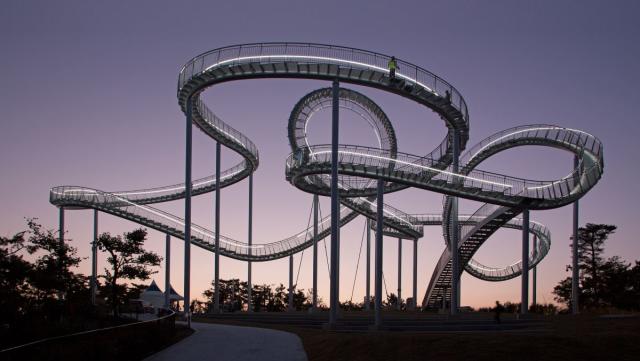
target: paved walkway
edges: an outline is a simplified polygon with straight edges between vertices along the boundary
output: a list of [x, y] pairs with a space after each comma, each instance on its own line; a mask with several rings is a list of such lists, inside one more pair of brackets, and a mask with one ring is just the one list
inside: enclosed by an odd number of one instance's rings
[[191, 327], [197, 332], [190, 336], [145, 360], [151, 361], [202, 360], [214, 360], [218, 361], [229, 360], [237, 361], [250, 360], [273, 361], [294, 360], [306, 361], [307, 357], [299, 337], [291, 333], [281, 331], [266, 329], [194, 322]]

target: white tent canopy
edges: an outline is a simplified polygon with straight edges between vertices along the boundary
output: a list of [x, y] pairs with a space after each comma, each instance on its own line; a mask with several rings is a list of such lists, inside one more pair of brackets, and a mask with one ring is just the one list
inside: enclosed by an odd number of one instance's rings
[[[153, 307], [158, 308], [164, 307], [165, 296], [164, 292], [160, 289], [154, 280], [140, 295], [140, 299], [144, 302], [152, 305]], [[170, 301], [182, 301], [183, 297], [174, 290], [172, 286], [170, 286]]]

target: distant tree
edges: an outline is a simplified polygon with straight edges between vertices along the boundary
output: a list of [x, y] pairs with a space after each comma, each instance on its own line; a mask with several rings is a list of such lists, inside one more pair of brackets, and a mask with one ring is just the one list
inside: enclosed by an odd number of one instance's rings
[[358, 311], [363, 309], [363, 303], [355, 303], [351, 300], [347, 300], [349, 301], [341, 302], [340, 304], [340, 308], [344, 310], [353, 311]]
[[601, 271], [604, 265], [603, 255], [604, 249], [604, 244], [610, 235], [614, 233], [617, 228], [615, 225], [599, 224], [595, 224], [587, 223], [584, 228], [579, 228], [578, 237], [578, 251], [579, 267], [581, 271], [581, 277], [584, 301], [586, 302], [585, 306], [597, 306], [601, 305], [602, 278]]
[[294, 309], [299, 311], [303, 310], [307, 310], [310, 306], [309, 302], [310, 298], [309, 294], [305, 294], [304, 289], [295, 289], [295, 285], [294, 287], [294, 291], [293, 304]]
[[0, 322], [11, 325], [15, 322], [23, 315], [27, 308], [28, 296], [30, 289], [29, 280], [29, 276], [32, 272], [33, 268], [32, 264], [25, 260], [20, 252], [26, 248], [25, 232], [20, 232], [10, 238], [0, 237]]
[[287, 302], [288, 297], [288, 293], [287, 288], [281, 282], [275, 289], [269, 300], [268, 306], [268, 311], [273, 312], [280, 312], [285, 310]]
[[126, 233], [122, 236], [112, 236], [108, 233], [101, 234], [98, 239], [97, 246], [100, 250], [108, 253], [107, 261], [111, 268], [105, 268], [105, 275], [101, 277], [105, 279], [105, 290], [108, 295], [108, 301], [112, 308], [113, 313], [116, 318], [119, 314], [119, 307], [129, 288], [124, 284], [118, 284], [118, 280], [148, 280], [151, 274], [157, 273], [150, 268], [160, 265], [161, 257], [155, 253], [150, 251], [146, 251], [143, 247], [147, 234], [146, 229], [139, 229]]
[[[219, 299], [222, 309], [228, 311], [236, 311], [242, 309], [242, 293], [243, 291], [241, 283], [238, 279], [231, 279], [229, 280], [219, 279], [220, 289], [220, 294]], [[211, 308], [215, 301], [215, 286], [213, 281], [210, 289], [204, 291], [203, 294], [206, 297]]]
[[84, 276], [75, 273], [71, 270], [77, 267], [82, 259], [77, 256], [77, 249], [69, 244], [69, 242], [61, 242], [56, 234], [51, 230], [43, 230], [42, 226], [37, 223], [35, 219], [27, 219], [27, 223], [29, 228], [28, 235], [27, 250], [30, 254], [34, 254], [39, 257], [35, 260], [30, 282], [33, 287], [33, 291], [37, 293], [36, 298], [50, 300], [58, 299], [59, 301], [65, 298], [69, 292], [81, 288], [85, 280]]
[[[579, 302], [581, 307], [591, 308], [600, 307], [605, 304], [603, 297], [607, 297], [606, 285], [603, 280], [605, 268], [614, 269], [618, 267], [612, 263], [620, 261], [616, 259], [610, 259], [605, 261], [603, 257], [605, 241], [614, 233], [617, 228], [615, 225], [587, 223], [585, 227], [578, 228], [578, 252], [579, 282], [580, 286], [579, 295]], [[556, 301], [564, 303], [570, 308], [572, 294], [571, 289], [572, 281], [572, 277], [567, 277], [558, 284], [553, 291]], [[572, 266], [568, 265], [566, 270], [571, 270]], [[573, 244], [570, 244], [570, 248], [573, 249]]]
[[549, 303], [547, 304], [534, 304], [530, 305], [529, 310], [530, 313], [534, 313], [548, 315], [554, 315], [558, 313], [558, 307], [553, 304]]
[[387, 299], [382, 303], [387, 307], [388, 307], [392, 309], [396, 309], [399, 301], [397, 295], [394, 294], [396, 293], [390, 293], [387, 295]]

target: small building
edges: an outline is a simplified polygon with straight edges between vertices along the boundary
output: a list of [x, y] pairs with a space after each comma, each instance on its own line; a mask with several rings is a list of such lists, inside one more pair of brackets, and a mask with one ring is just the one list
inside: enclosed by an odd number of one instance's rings
[[[140, 298], [145, 304], [150, 305], [156, 309], [160, 308], [164, 308], [165, 302], [165, 294], [158, 286], [155, 281], [151, 281], [153, 282], [140, 294]], [[170, 286], [169, 301], [170, 299], [170, 308], [174, 308], [174, 303], [176, 306], [178, 302], [184, 300], [184, 298], [176, 292], [172, 286]]]

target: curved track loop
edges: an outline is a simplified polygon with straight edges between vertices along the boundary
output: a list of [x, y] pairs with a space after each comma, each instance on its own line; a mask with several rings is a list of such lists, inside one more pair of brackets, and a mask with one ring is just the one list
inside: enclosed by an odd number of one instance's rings
[[[317, 44], [287, 43], [258, 43], [221, 48], [200, 55], [190, 60], [180, 71], [177, 94], [180, 107], [185, 114], [191, 112], [194, 124], [208, 136], [240, 154], [244, 160], [221, 173], [221, 184], [216, 184], [214, 175], [193, 181], [193, 196], [232, 185], [255, 171], [259, 164], [258, 150], [251, 140], [213, 114], [200, 99], [200, 94], [207, 88], [223, 82], [259, 78], [295, 78], [332, 80], [375, 88], [402, 96], [425, 106], [438, 114], [448, 128], [448, 135], [435, 150], [424, 156], [397, 152], [397, 143], [391, 122], [380, 108], [366, 96], [348, 89], [340, 89], [341, 106], [357, 113], [371, 125], [379, 141], [379, 148], [344, 145], [339, 147], [340, 194], [341, 198], [340, 225], [344, 225], [360, 214], [375, 218], [375, 179], [384, 178], [386, 193], [414, 187], [487, 203], [471, 216], [459, 216], [462, 231], [459, 251], [461, 260], [467, 271], [477, 277], [494, 281], [512, 278], [521, 273], [520, 262], [504, 268], [487, 267], [471, 259], [476, 250], [499, 227], [522, 228], [515, 216], [524, 209], [545, 209], [559, 207], [577, 200], [596, 184], [603, 172], [602, 146], [597, 138], [581, 131], [546, 125], [523, 126], [500, 132], [482, 141], [462, 156], [458, 174], [451, 171], [453, 135], [458, 132], [462, 151], [469, 137], [469, 117], [465, 101], [453, 86], [426, 70], [398, 59], [399, 70], [395, 80], [390, 79], [386, 66], [390, 56], [358, 49]], [[92, 208], [130, 220], [179, 238], [184, 238], [184, 220], [149, 205], [184, 198], [184, 183], [170, 186], [132, 191], [106, 192], [84, 187], [64, 186], [51, 188], [50, 203], [64, 207]], [[307, 144], [306, 125], [315, 112], [328, 105], [328, 89], [319, 89], [302, 98], [294, 108], [289, 119], [289, 136], [292, 152], [286, 162], [286, 177], [293, 185], [307, 192], [324, 195], [329, 195], [330, 146]], [[564, 178], [551, 181], [527, 180], [474, 169], [478, 164], [497, 152], [521, 145], [541, 145], [559, 148], [575, 153], [580, 159], [580, 165]], [[266, 261], [291, 255], [313, 244], [312, 228], [308, 228], [282, 241], [251, 245], [221, 235], [220, 254], [239, 260]], [[384, 209], [384, 233], [404, 238], [421, 238], [423, 225], [441, 225], [447, 241], [451, 216], [450, 200], [445, 198], [443, 215], [410, 215], [388, 205]], [[450, 279], [450, 250], [446, 249], [437, 266], [422, 304], [430, 307], [450, 295], [446, 287]], [[548, 252], [550, 245], [549, 231], [532, 221], [529, 228], [540, 240], [538, 248], [532, 252], [530, 267], [534, 267]], [[192, 224], [192, 244], [214, 252], [214, 231]], [[319, 240], [330, 234], [329, 216], [319, 223]]]

